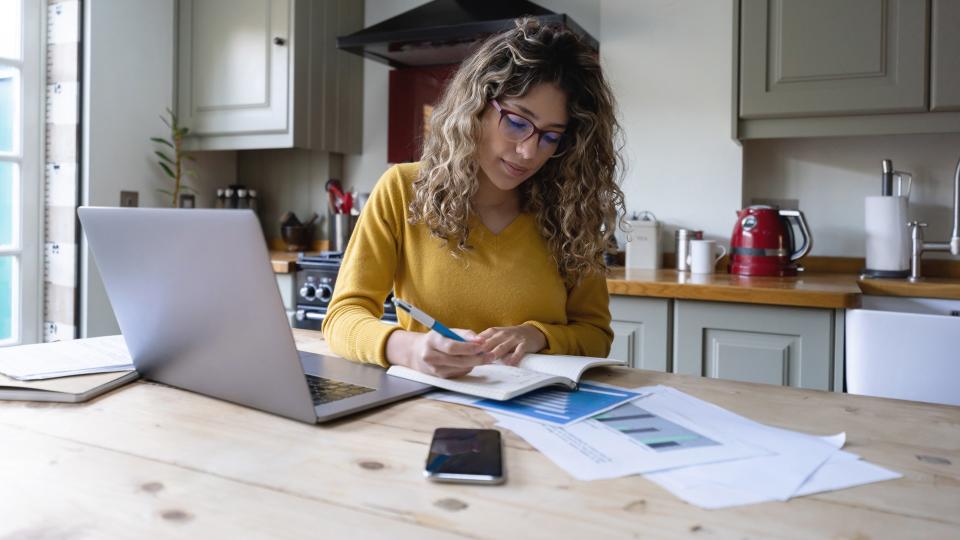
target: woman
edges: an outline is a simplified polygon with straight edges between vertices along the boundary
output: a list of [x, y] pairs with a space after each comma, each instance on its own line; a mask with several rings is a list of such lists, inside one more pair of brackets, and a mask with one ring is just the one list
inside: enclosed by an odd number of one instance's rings
[[[394, 166], [380, 179], [365, 206], [344, 258], [322, 331], [333, 352], [346, 358], [383, 365], [399, 364], [442, 377], [462, 376], [477, 365], [497, 361], [515, 365], [528, 352], [606, 357], [612, 340], [603, 255], [624, 203], [616, 178], [620, 158], [614, 140], [618, 133], [612, 94], [597, 62], [596, 55], [571, 32], [540, 26], [535, 20], [518, 20], [515, 29], [492, 37], [461, 65], [433, 112], [421, 162]], [[401, 312], [399, 328], [380, 322], [384, 300], [392, 288], [397, 296], [455, 329], [466, 341], [451, 340], [427, 329]]]

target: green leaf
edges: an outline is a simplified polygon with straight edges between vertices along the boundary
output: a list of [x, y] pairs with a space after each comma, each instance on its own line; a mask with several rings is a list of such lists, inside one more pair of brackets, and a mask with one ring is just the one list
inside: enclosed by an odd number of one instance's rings
[[161, 160], [168, 162], [166, 163], [175, 164], [174, 160], [162, 152], [158, 151], [154, 151], [156, 155], [161, 158]]
[[185, 184], [181, 184], [181, 191], [187, 191], [198, 194], [199, 192], [198, 190], [190, 186]]
[[189, 128], [185, 127], [182, 128], [181, 127], [179, 132], [181, 136], [186, 136], [189, 132]]
[[156, 192], [171, 196], [172, 198], [173, 194], [173, 193], [169, 191], [162, 189], [156, 189]]
[[170, 122], [166, 117], [162, 116], [160, 116], [160, 118], [162, 121], [168, 128], [173, 129], [173, 127]]
[[162, 162], [157, 162], [160, 166], [166, 173], [170, 178], [176, 179], [176, 175], [174, 173], [167, 164], [161, 161]]
[[171, 148], [174, 148], [174, 145], [169, 141], [168, 140], [157, 137], [151, 137], [150, 140], [157, 143], [165, 145]]
[[196, 163], [196, 158], [190, 155], [184, 155], [183, 158], [189, 161]]

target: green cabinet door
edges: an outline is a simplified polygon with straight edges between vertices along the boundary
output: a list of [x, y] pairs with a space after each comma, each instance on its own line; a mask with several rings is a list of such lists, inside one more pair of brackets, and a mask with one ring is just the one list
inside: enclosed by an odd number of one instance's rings
[[933, 0], [931, 20], [931, 111], [960, 111], [960, 3], [956, 0]]
[[665, 372], [670, 371], [669, 354], [671, 323], [671, 300], [667, 299], [624, 296], [610, 296], [610, 307], [614, 337], [610, 358], [626, 360], [630, 367]]
[[834, 310], [678, 300], [674, 303], [674, 327], [673, 364], [675, 372], [725, 379], [827, 390], [833, 387], [834, 374], [835, 314]]
[[927, 41], [928, 1], [922, 0], [741, 0], [740, 81], [740, 117], [746, 119], [917, 112], [927, 111]]

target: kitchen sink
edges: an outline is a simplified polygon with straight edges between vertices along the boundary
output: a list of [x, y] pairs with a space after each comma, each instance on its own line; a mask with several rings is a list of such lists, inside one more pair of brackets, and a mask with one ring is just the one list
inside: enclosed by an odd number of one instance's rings
[[960, 300], [877, 296], [862, 296], [862, 309], [847, 310], [845, 344], [846, 385], [848, 393], [956, 405], [960, 405]]

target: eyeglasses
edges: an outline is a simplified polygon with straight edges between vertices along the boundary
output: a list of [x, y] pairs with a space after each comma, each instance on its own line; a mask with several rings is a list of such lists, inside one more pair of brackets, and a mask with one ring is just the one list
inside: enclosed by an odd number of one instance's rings
[[538, 150], [542, 152], [549, 152], [552, 156], [561, 153], [560, 148], [564, 138], [564, 133], [559, 131], [545, 130], [536, 127], [533, 122], [522, 115], [504, 108], [495, 99], [490, 101], [494, 108], [500, 113], [499, 128], [500, 133], [509, 141], [519, 143], [525, 141], [534, 134], [538, 135]]

